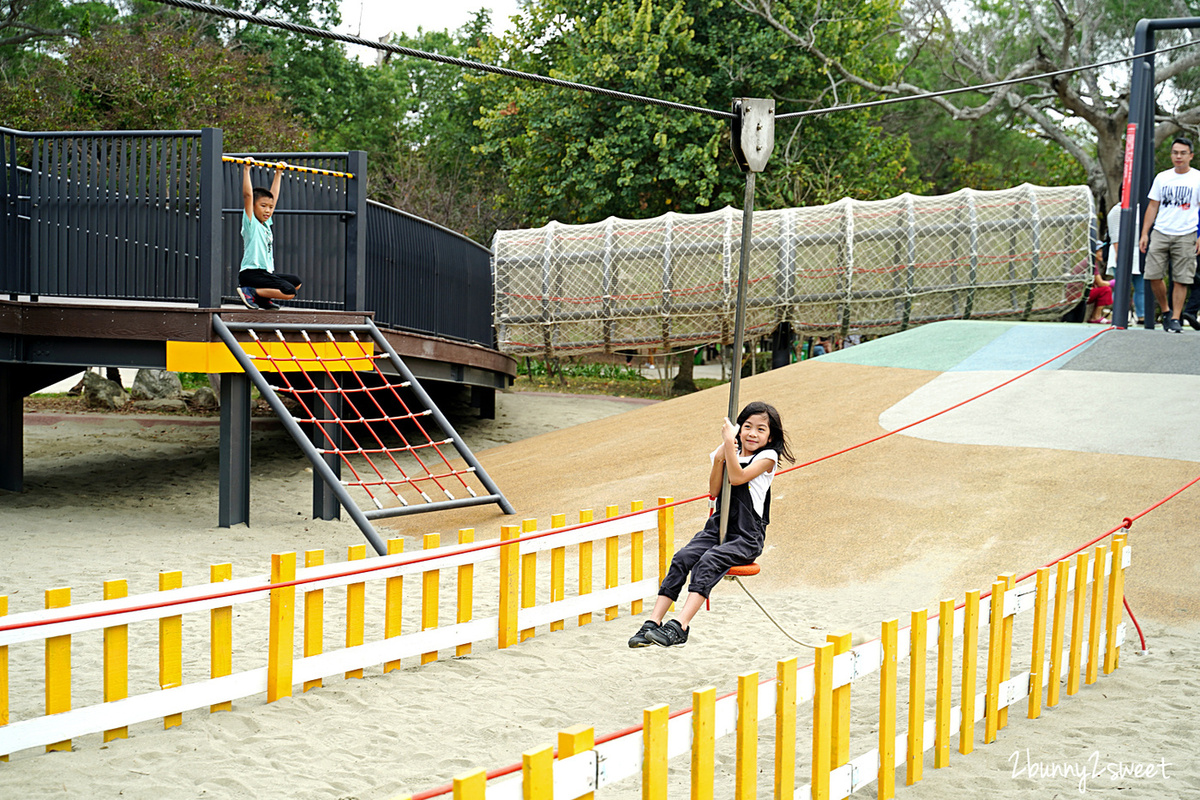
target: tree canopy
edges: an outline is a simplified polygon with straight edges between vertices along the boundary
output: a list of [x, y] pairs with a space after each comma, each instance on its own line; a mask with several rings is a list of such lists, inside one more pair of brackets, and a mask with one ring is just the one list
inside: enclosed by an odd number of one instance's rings
[[[979, 0], [955, 5], [943, 0], [909, 0], [879, 36], [895, 41], [900, 70], [885, 79], [865, 73], [843, 52], [825, 47], [815, 32], [845, 22], [832, 12], [814, 18], [802, 10], [805, 0], [731, 0], [744, 11], [760, 18], [821, 62], [839, 85], [859, 87], [879, 96], [901, 96], [1043, 74], [1086, 65], [1132, 53], [1132, 35], [1138, 19], [1162, 17], [1168, 9], [1153, 0], [1031, 0], [1021, 3], [996, 3]], [[1122, 172], [1124, 131], [1128, 117], [1129, 67], [1086, 70], [1075, 74], [998, 88], [981, 94], [967, 94], [929, 100], [956, 121], [976, 125], [1011, 120], [1007, 126], [1030, 137], [1043, 138], [1078, 162], [1094, 195], [1115, 202]], [[1156, 145], [1200, 124], [1200, 50], [1198, 46], [1158, 57]], [[1178, 0], [1170, 10], [1173, 16], [1197, 15], [1197, 0]], [[1180, 42], [1188, 34], [1174, 33], [1159, 36], [1160, 43]]]
[[[386, 57], [367, 65], [349, 57], [343, 46], [270, 28], [197, 15], [145, 0], [11, 0], [0, 18], [0, 122], [30, 128], [168, 128], [220, 126], [231, 149], [367, 149], [371, 195], [487, 242], [496, 228], [701, 210], [741, 203], [742, 177], [730, 157], [728, 122], [703, 115], [618, 101], [417, 59]], [[484, 11], [457, 30], [396, 33], [396, 44], [713, 109], [727, 109], [735, 96], [774, 97], [780, 112], [821, 108], [1081, 64], [1127, 52], [1134, 20], [1157, 13], [1148, 0], [1034, 0], [1017, 6], [974, 0], [952, 8], [937, 0], [674, 0], [524, 0], [518, 24], [496, 36]], [[838, 111], [778, 123], [774, 156], [757, 184], [760, 207], [821, 204], [846, 196], [872, 200], [902, 193], [1087, 181], [1099, 195], [1115, 196], [1127, 102], [1127, 70], [1107, 70], [990, 92], [873, 110]], [[1184, 49], [1160, 70], [1160, 139], [1200, 124], [1200, 53]], [[338, 24], [337, 0], [221, 0], [225, 6], [322, 28]]]

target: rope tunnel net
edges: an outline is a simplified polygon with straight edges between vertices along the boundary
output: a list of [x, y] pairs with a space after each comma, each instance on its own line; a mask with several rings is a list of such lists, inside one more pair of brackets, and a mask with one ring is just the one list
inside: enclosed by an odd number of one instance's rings
[[[804, 334], [891, 333], [919, 324], [948, 319], [1056, 319], [1080, 300], [1088, 273], [1092, 197], [1086, 186], [1042, 187], [1026, 184], [1012, 189], [988, 192], [965, 189], [950, 195], [923, 197], [911, 195], [871, 202], [844, 199], [827, 206], [755, 211], [747, 291], [746, 336], [766, 336], [781, 322]], [[609, 219], [585, 226], [552, 223], [537, 229], [498, 231], [493, 242], [494, 314], [500, 349], [510, 353], [574, 354], [660, 347], [670, 349], [732, 340], [742, 212], [728, 207], [708, 214], [669, 214], [646, 220]]]
[[337, 336], [329, 330], [315, 340], [305, 330], [293, 334], [249, 329], [244, 349], [260, 371], [275, 374], [275, 392], [282, 398], [297, 423], [311, 430], [313, 443], [323, 456], [335, 456], [342, 468], [341, 484], [349, 490], [356, 490], [377, 509], [457, 499], [464, 496], [480, 497], [475, 488], [474, 468], [461, 459], [453, 439], [440, 429], [431, 409], [422, 407], [416, 396], [408, 391], [410, 383], [382, 370], [381, 363], [388, 364], [389, 354], [371, 346], [354, 331]]

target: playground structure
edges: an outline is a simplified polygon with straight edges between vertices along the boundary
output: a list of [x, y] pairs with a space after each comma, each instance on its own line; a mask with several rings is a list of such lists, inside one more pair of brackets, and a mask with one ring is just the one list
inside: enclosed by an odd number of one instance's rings
[[[464, 237], [366, 198], [366, 153], [279, 153], [254, 156], [257, 162], [288, 161], [290, 174], [276, 210], [276, 259], [304, 277], [303, 295], [269, 320], [250, 311], [221, 309], [235, 290], [242, 216], [240, 157], [224, 155], [220, 129], [153, 132], [24, 132], [0, 128], [0, 228], [5, 244], [0, 257], [0, 367], [0, 489], [22, 490], [22, 398], [91, 365], [223, 374], [219, 524], [224, 527], [249, 522], [249, 429], [251, 381], [288, 425], [292, 417], [273, 395], [288, 373], [297, 373], [315, 400], [288, 429], [314, 462], [314, 517], [333, 520], [345, 505], [379, 553], [385, 546], [343, 490], [340, 466], [356, 469], [328, 432], [344, 433], [355, 420], [387, 425], [404, 440], [399, 424], [415, 425], [421, 436], [401, 448], [422, 471], [417, 477], [386, 447], [355, 447], [357, 458], [370, 460], [375, 452], [399, 474], [352, 481], [359, 489], [379, 486], [408, 511], [474, 502], [506, 503], [421, 386], [420, 379], [470, 387], [474, 403], [485, 416], [494, 414], [494, 394], [515, 376], [515, 362], [492, 349], [488, 250]], [[468, 496], [434, 500], [421, 491], [413, 504], [394, 489], [449, 477]], [[276, 348], [266, 360], [272, 380], [259, 375], [253, 359], [269, 355], [249, 337], [222, 336], [230, 327], [243, 332], [255, 326]], [[374, 402], [374, 392], [386, 386], [400, 417], [391, 420]], [[444, 438], [433, 440], [416, 414], [432, 413]], [[441, 455], [442, 470], [425, 470], [422, 449]], [[462, 470], [442, 457], [443, 445], [468, 462]], [[372, 371], [372, 386], [355, 376], [359, 369]], [[468, 473], [484, 487], [480, 493], [465, 484]], [[339, 419], [339, 409], [356, 412], [350, 420]], [[365, 353], [355, 335], [370, 339]], [[341, 388], [347, 380], [358, 401]], [[313, 445], [301, 424], [311, 426]], [[377, 513], [384, 504], [370, 496]]]
[[[754, 212], [746, 300], [746, 336], [762, 338], [782, 326], [807, 334], [892, 333], [920, 324], [949, 319], [1055, 320], [1080, 301], [1087, 276], [1094, 208], [1088, 187], [1039, 187], [1028, 185], [986, 193], [967, 189], [946, 196], [920, 197], [907, 194], [889, 200], [866, 202], [845, 199], [827, 206]], [[498, 231], [493, 240], [494, 316], [500, 350], [515, 354], [569, 355], [627, 349], [677, 349], [705, 343], [730, 343], [734, 337], [741, 211], [728, 207], [708, 214], [668, 214], [648, 220], [611, 219], [583, 226], [551, 223], [539, 229]]]

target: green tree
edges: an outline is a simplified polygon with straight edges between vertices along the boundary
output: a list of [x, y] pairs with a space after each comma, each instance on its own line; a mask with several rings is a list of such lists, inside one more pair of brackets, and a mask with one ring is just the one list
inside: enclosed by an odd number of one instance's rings
[[[500, 157], [512, 188], [500, 200], [529, 213], [528, 225], [550, 220], [589, 221], [609, 216], [653, 216], [669, 210], [695, 212], [740, 202], [742, 178], [730, 156], [728, 122], [700, 115], [633, 104], [541, 85], [490, 77], [478, 79], [488, 87], [481, 123], [484, 133], [483, 153]], [[781, 111], [821, 105], [832, 91], [853, 98], [854, 92], [835, 88], [812, 57], [760, 18], [719, 0], [683, 3], [672, 0], [610, 0], [601, 4], [576, 0], [545, 0], [527, 4], [521, 25], [502, 40], [492, 40], [478, 52], [481, 59], [570, 80], [709, 108], [726, 109], [734, 96], [774, 97]], [[779, 123], [773, 159], [759, 182], [758, 204], [765, 206], [821, 204], [844, 197], [874, 198], [927, 188], [915, 172], [906, 135], [885, 136], [877, 117], [864, 112]], [[888, 44], [872, 41], [870, 28], [858, 23], [827, 33], [828, 45], [854, 52], [863, 69], [892, 70]], [[870, 0], [870, 9], [890, 14], [888, 2]]]
[[110, 4], [93, 0], [74, 2], [70, 0], [8, 0], [0, 16], [0, 79], [14, 80], [28, 74], [53, 50], [65, 42], [74, 41], [89, 35], [95, 26], [110, 23], [117, 15], [117, 10]]
[[[732, 0], [735, 4], [765, 21], [821, 63], [836, 84], [857, 87], [874, 95], [900, 96], [1024, 77], [1092, 63], [1132, 52], [1132, 34], [1137, 20], [1164, 16], [1164, 4], [1150, 0], [1032, 0], [1022, 3], [999, 3], [981, 0], [953, 5], [943, 0], [913, 0], [889, 22], [888, 32], [908, 68], [890, 76], [872, 75], [857, 67], [844, 51], [823, 47], [819, 38], [825, 27], [845, 25], [849, 19], [830, 14], [814, 17], [798, 10], [805, 0]], [[937, 98], [930, 101], [957, 122], [973, 122], [1010, 114], [1021, 119], [1015, 130], [1031, 131], [1060, 148], [1080, 165], [1094, 194], [1115, 203], [1121, 178], [1127, 117], [1129, 67], [1083, 72], [999, 88], [983, 93]], [[1200, 123], [1200, 83], [1197, 79], [1200, 49], [1188, 48], [1157, 58], [1158, 107], [1155, 144], [1168, 140], [1182, 130], [1194, 131]], [[1173, 16], [1195, 16], [1200, 8], [1196, 0], [1181, 0], [1170, 9]], [[1158, 36], [1159, 45], [1182, 41], [1183, 33], [1168, 33]]]
[[[737, 177], [721, 167], [732, 162], [720, 147], [728, 127], [720, 120], [692, 113], [629, 103], [544, 84], [519, 82], [490, 75], [475, 79], [484, 86], [484, 107], [479, 124], [483, 132], [482, 155], [498, 157], [511, 187], [499, 201], [527, 213], [526, 224], [539, 225], [552, 218], [570, 222], [590, 221], [615, 213], [627, 216], [652, 216], [672, 210], [693, 211], [733, 201]], [[590, 16], [565, 17], [571, 5], [548, 2], [527, 6], [523, 21], [506, 40], [492, 40], [478, 52], [482, 59], [560, 78], [690, 104], [704, 103], [711, 79], [694, 65], [703, 60], [696, 46], [692, 24], [682, 2], [626, 1], [600, 3]]]
[[138, 31], [114, 25], [77, 42], [64, 50], [61, 59], [47, 59], [26, 80], [0, 84], [0, 115], [14, 126], [30, 129], [164, 129], [192, 129], [211, 125], [223, 129], [229, 149], [294, 149], [305, 145], [306, 133], [269, 84], [264, 60], [245, 52], [229, 50], [192, 31], [157, 28]]

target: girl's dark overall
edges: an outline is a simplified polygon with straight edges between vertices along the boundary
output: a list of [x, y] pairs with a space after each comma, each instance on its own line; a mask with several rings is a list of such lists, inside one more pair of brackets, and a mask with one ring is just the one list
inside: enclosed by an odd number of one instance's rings
[[769, 521], [770, 493], [768, 489], [764, 504], [764, 514], [761, 518], [755, 510], [747, 483], [730, 487], [730, 510], [725, 541], [718, 545], [720, 512], [719, 501], [716, 510], [708, 519], [703, 529], [684, 547], [675, 554], [657, 594], [677, 600], [687, 575], [691, 571], [691, 581], [687, 591], [698, 593], [707, 599], [712, 589], [732, 566], [751, 564], [763, 551], [766, 525]]

